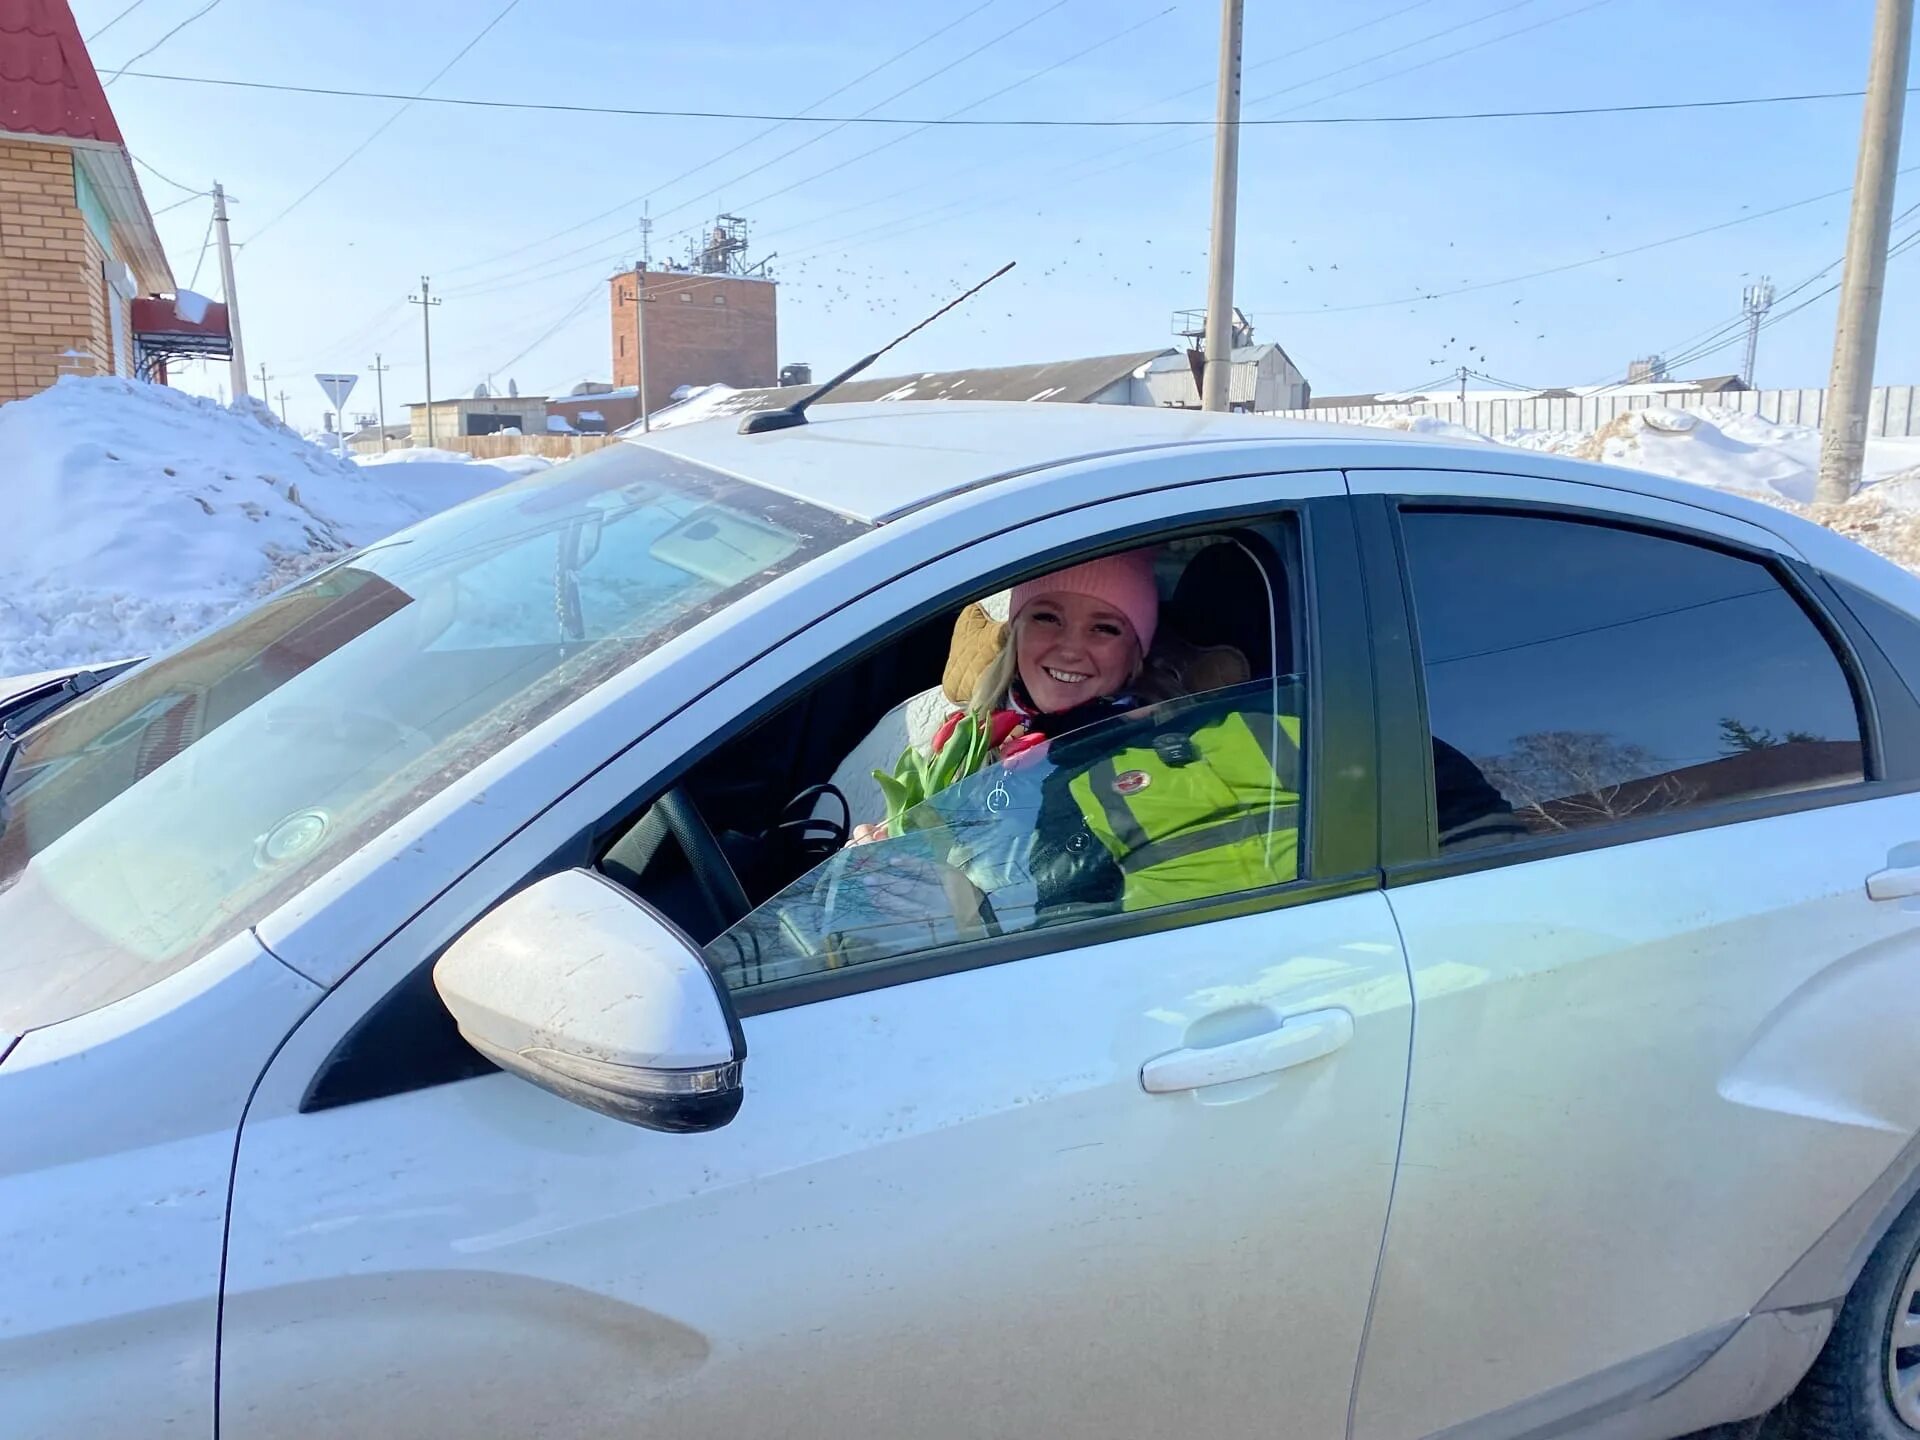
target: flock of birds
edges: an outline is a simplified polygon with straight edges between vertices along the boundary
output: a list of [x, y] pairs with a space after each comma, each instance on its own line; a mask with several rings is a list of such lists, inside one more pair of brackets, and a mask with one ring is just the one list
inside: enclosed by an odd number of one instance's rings
[[[1113, 242], [1074, 237], [1056, 254], [1039, 265], [1019, 267], [985, 297], [1000, 301], [1003, 319], [1044, 318], [1048, 307], [1046, 293], [1058, 278], [1121, 292], [1136, 290], [1157, 292], [1191, 306], [1203, 302], [1208, 252], [1204, 249], [1180, 253], [1173, 244], [1142, 236], [1131, 257]], [[943, 268], [863, 264], [842, 256], [819, 255], [777, 265], [784, 306], [866, 314], [881, 322], [912, 323], [981, 278]], [[1486, 365], [1491, 345], [1456, 335], [1433, 336], [1428, 366]], [[942, 323], [964, 333], [985, 334], [994, 328], [994, 316], [972, 306], [974, 314], [959, 313]], [[1294, 275], [1279, 277], [1282, 287], [1311, 276], [1329, 277], [1342, 272], [1339, 261], [1299, 262]], [[1333, 294], [1324, 278], [1312, 287], [1321, 295]], [[1512, 315], [1510, 326], [1524, 328], [1522, 315]], [[1548, 332], [1534, 332], [1533, 342], [1547, 340]], [[1333, 309], [1337, 299], [1324, 299], [1321, 308]], [[1524, 297], [1511, 300], [1509, 309], [1523, 306]], [[1474, 283], [1470, 277], [1460, 277], [1461, 286]], [[1409, 307], [1409, 314], [1419, 314], [1418, 304]], [[1434, 292], [1415, 287], [1423, 297]]]

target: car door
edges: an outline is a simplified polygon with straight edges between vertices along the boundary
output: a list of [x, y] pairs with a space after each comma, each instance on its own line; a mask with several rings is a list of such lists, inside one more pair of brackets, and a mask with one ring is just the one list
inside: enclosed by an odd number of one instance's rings
[[[717, 1434], [856, 1435], [1331, 1434], [1343, 1430], [1395, 1165], [1411, 1012], [1403, 955], [1376, 879], [1370, 683], [1354, 539], [1338, 475], [1258, 476], [1187, 487], [1177, 516], [1159, 493], [1069, 510], [926, 562], [902, 548], [901, 575], [752, 663], [569, 793], [348, 977], [278, 1055], [249, 1110], [238, 1158], [222, 1340], [221, 1433], [236, 1440], [328, 1433], [713, 1436]], [[1215, 517], [1263, 512], [1298, 526], [1306, 558], [1305, 857], [1295, 882], [1154, 911], [1007, 934], [994, 944], [899, 948], [883, 965], [801, 975], [738, 999], [748, 1056], [745, 1102], [733, 1122], [707, 1135], [633, 1129], [462, 1057], [424, 977], [435, 951], [527, 876], [578, 854], [578, 842], [787, 691], [905, 624], [1072, 553]], [[1297, 1037], [1299, 1063], [1218, 1069], [1252, 1042], [1286, 1047]], [[1168, 1057], [1173, 1075], [1149, 1094], [1142, 1069]]]
[[[321, 993], [241, 934], [194, 963], [104, 1007], [34, 1028], [9, 1047], [0, 1038], [0, 1251], [7, 1279], [0, 1301], [0, 1431], [12, 1440], [212, 1435], [221, 1266], [230, 1168], [245, 1100], [272, 1051]], [[56, 892], [40, 891], [48, 915], [61, 905]], [[44, 876], [30, 871], [20, 888], [44, 886]], [[17, 971], [13, 998], [33, 990]], [[15, 944], [45, 938], [15, 930]]]
[[1407, 1440], [1484, 1419], [1488, 1434], [1523, 1434], [1599, 1416], [1670, 1388], [1719, 1350], [1729, 1407], [1659, 1433], [1759, 1412], [1786, 1392], [1817, 1351], [1845, 1279], [1843, 1260], [1821, 1288], [1775, 1287], [1902, 1154], [1920, 1122], [1908, 1056], [1919, 1010], [1920, 917], [1910, 905], [1872, 900], [1865, 883], [1920, 841], [1916, 775], [1890, 736], [1911, 722], [1911, 699], [1883, 664], [1857, 656], [1829, 591], [1770, 531], [1701, 509], [1584, 484], [1375, 472], [1354, 483], [1379, 494], [1362, 520], [1383, 640], [1407, 659], [1383, 691], [1398, 718], [1383, 767], [1384, 829], [1391, 903], [1413, 971], [1417, 1017], [1402, 1163], [1354, 1417], [1359, 1440]]

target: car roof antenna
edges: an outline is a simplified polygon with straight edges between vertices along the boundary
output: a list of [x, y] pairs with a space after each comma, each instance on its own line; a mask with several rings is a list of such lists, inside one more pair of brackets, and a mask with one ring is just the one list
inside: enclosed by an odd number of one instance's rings
[[882, 348], [864, 357], [789, 406], [751, 413], [743, 418], [739, 426], [740, 434], [759, 434], [807, 424], [805, 412], [810, 405], [872, 365], [883, 355], [1014, 268], [1016, 262], [1010, 261], [998, 270], [924, 319]]

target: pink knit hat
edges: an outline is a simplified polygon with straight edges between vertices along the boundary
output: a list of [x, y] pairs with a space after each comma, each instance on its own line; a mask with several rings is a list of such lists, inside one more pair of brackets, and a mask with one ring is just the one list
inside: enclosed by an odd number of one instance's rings
[[1130, 622], [1143, 654], [1151, 647], [1157, 626], [1159, 601], [1154, 576], [1151, 550], [1141, 549], [1094, 559], [1017, 585], [1012, 590], [1008, 615], [1015, 620], [1029, 603], [1045, 594], [1076, 594], [1110, 605]]

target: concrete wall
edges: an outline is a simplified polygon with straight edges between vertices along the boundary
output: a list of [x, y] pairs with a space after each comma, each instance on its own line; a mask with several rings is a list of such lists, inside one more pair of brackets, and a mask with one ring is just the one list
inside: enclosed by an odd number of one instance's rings
[[112, 372], [109, 297], [101, 269], [108, 252], [88, 226], [77, 204], [72, 156], [64, 146], [0, 141], [0, 402], [35, 393], [66, 373], [91, 374]]
[[[738, 389], [771, 386], [777, 382], [777, 289], [773, 281], [650, 270], [646, 272], [648, 401], [655, 411], [669, 404], [677, 386], [723, 383]], [[612, 376], [615, 387], [637, 386], [639, 365], [635, 344], [634, 273], [628, 272], [610, 280]]]
[[[484, 399], [466, 398], [433, 402], [433, 445], [444, 448], [458, 448], [448, 444], [452, 439], [467, 438], [470, 415], [496, 416], [507, 415], [517, 417], [517, 426], [525, 435], [536, 436], [546, 433], [546, 402], [544, 398], [496, 396]], [[408, 407], [413, 444], [421, 446], [428, 445], [427, 409], [426, 405], [414, 404]]]
[[[1596, 395], [1568, 398], [1517, 398], [1509, 400], [1403, 404], [1296, 409], [1263, 412], [1331, 423], [1353, 423], [1399, 415], [1431, 415], [1498, 438], [1517, 430], [1593, 430], [1626, 411], [1658, 407], [1693, 410], [1715, 407], [1736, 410], [1774, 423], [1820, 426], [1824, 409], [1825, 389], [1784, 389], [1685, 395]], [[1869, 437], [1904, 437], [1920, 435], [1920, 386], [1896, 385], [1873, 388], [1868, 414]]]

